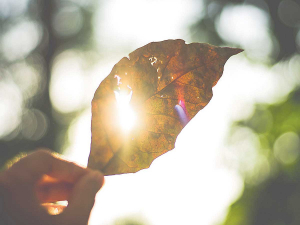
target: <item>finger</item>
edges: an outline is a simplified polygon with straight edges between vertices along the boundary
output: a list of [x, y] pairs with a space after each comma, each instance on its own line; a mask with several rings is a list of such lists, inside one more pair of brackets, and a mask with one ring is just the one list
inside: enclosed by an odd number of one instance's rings
[[28, 157], [23, 158], [11, 167], [10, 171], [14, 174], [18, 176], [17, 179], [27, 179], [26, 182], [34, 183], [40, 179], [45, 174], [60, 180], [68, 182], [75, 182], [80, 177], [87, 173], [90, 169], [84, 168], [74, 163], [64, 160], [53, 155], [50, 151], [46, 150], [39, 150], [34, 152], [27, 156]]
[[[76, 184], [73, 189], [73, 191], [70, 197], [68, 206], [61, 215], [64, 221], [76, 225], [80, 225], [87, 224], [90, 214], [90, 213], [95, 201], [95, 196], [102, 186], [104, 182], [104, 177], [102, 173], [95, 171], [89, 173], [80, 179]], [[73, 216], [76, 215], [76, 217]]]
[[41, 185], [36, 186], [36, 193], [37, 197], [41, 203], [49, 203], [58, 201], [62, 201], [69, 200], [70, 194], [72, 192], [74, 184], [73, 183], [63, 182], [58, 182], [54, 183], [53, 182], [49, 183], [44, 183]]

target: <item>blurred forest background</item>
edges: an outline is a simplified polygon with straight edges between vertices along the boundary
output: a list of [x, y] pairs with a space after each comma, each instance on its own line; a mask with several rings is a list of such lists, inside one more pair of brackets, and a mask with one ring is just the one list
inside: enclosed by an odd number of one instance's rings
[[[228, 215], [218, 224], [239, 225], [296, 225], [300, 224], [300, 97], [300, 0], [203, 0], [175, 1], [177, 5], [193, 4], [192, 18], [188, 17], [188, 23], [179, 25], [176, 29], [184, 30], [180, 35], [173, 31], [184, 14], [189, 15], [189, 11], [177, 15], [178, 21], [170, 22], [167, 11], [172, 11], [173, 1], [128, 1], [127, 6], [121, 1], [107, 1], [85, 0], [0, 0], [0, 167], [3, 169], [6, 162], [21, 152], [28, 152], [39, 147], [46, 147], [63, 154], [73, 141], [71, 137], [74, 132], [74, 125], [83, 113], [87, 113], [95, 90], [103, 78], [108, 75], [114, 63], [138, 47], [160, 38], [182, 38], [189, 42], [204, 42], [220, 46], [230, 46], [246, 49], [242, 57], [250, 66], [241, 70], [241, 81], [244, 73], [261, 76], [252, 85], [257, 85], [260, 89], [271, 88], [263, 83], [268, 81], [263, 76], [271, 76], [277, 85], [272, 100], [250, 102], [253, 106], [247, 116], [237, 116], [232, 124], [221, 158], [225, 166], [238, 172], [243, 179], [244, 187], [239, 197], [228, 209]], [[115, 224], [144, 224], [144, 222], [122, 220]], [[162, 32], [163, 36], [150, 36], [156, 32]], [[120, 24], [119, 28], [112, 28], [116, 24]], [[109, 17], [106, 13], [114, 13]], [[103, 21], [108, 17], [111, 21]], [[256, 90], [260, 93], [265, 90]]]

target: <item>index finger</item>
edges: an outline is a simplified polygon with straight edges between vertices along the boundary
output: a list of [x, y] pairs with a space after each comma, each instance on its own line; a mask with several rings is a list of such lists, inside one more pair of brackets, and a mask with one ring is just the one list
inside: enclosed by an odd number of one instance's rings
[[27, 156], [23, 158], [11, 167], [12, 172], [15, 170], [21, 177], [21, 174], [32, 182], [35, 182], [43, 177], [43, 175], [47, 175], [57, 179], [61, 181], [71, 182], [72, 183], [79, 179], [82, 176], [87, 173], [90, 169], [85, 168], [78, 165], [72, 162], [67, 161], [58, 157], [54, 155], [48, 150], [43, 149], [34, 152]]

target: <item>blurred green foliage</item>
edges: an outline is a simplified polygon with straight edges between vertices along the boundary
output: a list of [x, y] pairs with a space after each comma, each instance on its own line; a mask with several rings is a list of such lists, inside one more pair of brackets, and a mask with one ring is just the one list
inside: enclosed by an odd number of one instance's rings
[[259, 183], [252, 182], [246, 179], [244, 191], [239, 199], [230, 207], [228, 216], [224, 224], [227, 225], [295, 225], [300, 224], [300, 216], [299, 212], [300, 204], [300, 143], [299, 139], [300, 131], [300, 88], [297, 88], [288, 95], [285, 101], [271, 105], [257, 105], [253, 114], [249, 119], [237, 122], [232, 129], [239, 127], [246, 127], [251, 129], [257, 136], [260, 143], [259, 154], [267, 157], [270, 170], [267, 176]]
[[[244, 189], [238, 200], [230, 206], [224, 225], [293, 225], [300, 224], [299, 208], [300, 204], [300, 162], [299, 158], [300, 152], [300, 88], [295, 88], [285, 99], [273, 104], [257, 104], [251, 117], [242, 121], [238, 121], [232, 125], [232, 131], [229, 140], [230, 145], [236, 145], [236, 151], [228, 153], [232, 156], [225, 163], [239, 171], [244, 181]], [[206, 0], [203, 17], [190, 28], [193, 39], [200, 42], [207, 42], [217, 45], [229, 45], [244, 48], [248, 60], [257, 63], [267, 64], [271, 67], [280, 62], [288, 62], [295, 55], [299, 54], [300, 32], [299, 28], [300, 20], [300, 12], [299, 1], [293, 0], [216, 0], [212, 1]], [[244, 7], [248, 7], [244, 14], [253, 9], [252, 5], [270, 19], [268, 30], [273, 47], [268, 60], [251, 57], [251, 39], [248, 43], [232, 38], [236, 30], [232, 29], [237, 15]], [[228, 10], [227, 19], [231, 14], [234, 19], [223, 22], [228, 24], [228, 30], [233, 31], [232, 35], [224, 36], [220, 30], [223, 14]], [[279, 75], [283, 77], [293, 73], [299, 80], [299, 70], [292, 71], [287, 68]], [[268, 50], [266, 45], [254, 51], [261, 52]], [[244, 33], [238, 33], [240, 37]]]

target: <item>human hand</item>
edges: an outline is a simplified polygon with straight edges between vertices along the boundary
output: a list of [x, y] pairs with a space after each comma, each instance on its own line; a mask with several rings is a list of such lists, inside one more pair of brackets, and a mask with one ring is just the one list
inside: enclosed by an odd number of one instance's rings
[[[72, 225], [87, 225], [90, 213], [94, 203], [96, 194], [102, 186], [104, 182], [104, 177], [102, 173], [86, 168], [81, 167], [75, 164], [56, 157], [47, 150], [39, 150], [21, 159], [10, 168], [0, 174], [0, 195], [3, 199], [3, 212], [1, 213], [10, 217], [15, 225]], [[68, 205], [62, 213], [57, 215], [50, 215], [47, 211], [41, 204], [42, 203], [59, 201], [68, 200]], [[0, 222], [2, 216], [0, 211]]]

